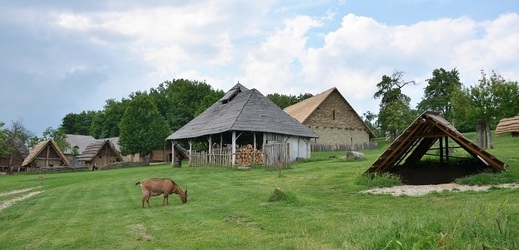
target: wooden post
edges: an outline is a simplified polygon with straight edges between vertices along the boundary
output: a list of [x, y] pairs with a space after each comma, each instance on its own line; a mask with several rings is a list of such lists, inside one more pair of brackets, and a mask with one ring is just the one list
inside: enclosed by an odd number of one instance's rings
[[232, 163], [231, 161], [232, 166], [235, 166], [236, 160], [236, 131], [232, 131]]
[[439, 140], [440, 156], [440, 163], [442, 164], [444, 163], [443, 156], [444, 154], [443, 149], [444, 151], [443, 146], [443, 138], [445, 137], [440, 137]]
[[171, 164], [173, 168], [175, 165], [175, 143], [172, 139], [171, 143], [172, 149], [172, 160]]
[[193, 139], [189, 139], [189, 166], [191, 166], [192, 160], [192, 149]]
[[213, 156], [212, 147], [212, 135], [210, 135], [208, 139], [209, 148], [208, 150], [209, 156], [208, 154], [209, 158], [209, 165], [213, 164], [212, 163]]
[[445, 137], [445, 143], [446, 153], [445, 151], [446, 157], [446, 161], [449, 162], [449, 148], [448, 143], [449, 137]]
[[256, 147], [256, 134], [257, 133], [253, 132], [253, 144], [254, 142], [253, 147], [253, 164], [257, 163], [256, 162], [256, 150], [257, 152]]

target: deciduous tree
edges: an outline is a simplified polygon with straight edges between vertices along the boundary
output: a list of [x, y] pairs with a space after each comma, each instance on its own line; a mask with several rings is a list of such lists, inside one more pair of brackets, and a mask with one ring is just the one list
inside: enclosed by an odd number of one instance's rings
[[452, 117], [451, 106], [451, 97], [454, 90], [458, 90], [462, 88], [462, 83], [460, 82], [458, 70], [454, 69], [447, 71], [442, 68], [439, 69], [435, 69], [432, 74], [432, 78], [426, 80], [428, 84], [424, 90], [424, 95], [421, 102], [418, 104], [418, 108], [419, 112], [423, 112], [429, 110], [440, 112], [441, 115], [448, 120], [451, 121]]

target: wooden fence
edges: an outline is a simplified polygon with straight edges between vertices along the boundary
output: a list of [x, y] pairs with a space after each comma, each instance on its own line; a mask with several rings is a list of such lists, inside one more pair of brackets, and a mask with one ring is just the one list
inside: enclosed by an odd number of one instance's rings
[[357, 151], [369, 149], [374, 149], [378, 148], [378, 143], [374, 142], [368, 142], [370, 143], [356, 144], [336, 144], [332, 145], [324, 144], [311, 144], [311, 151], [313, 152], [326, 151]]

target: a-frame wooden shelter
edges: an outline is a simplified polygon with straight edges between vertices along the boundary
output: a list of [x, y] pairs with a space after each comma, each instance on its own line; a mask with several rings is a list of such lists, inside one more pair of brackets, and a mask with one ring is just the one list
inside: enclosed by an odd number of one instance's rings
[[21, 167], [31, 168], [44, 168], [62, 166], [69, 166], [70, 164], [67, 158], [59, 147], [53, 139], [45, 141], [40, 142], [31, 150], [29, 154], [24, 160]]
[[[453, 126], [436, 112], [427, 111], [418, 117], [387, 149], [372, 165], [367, 171], [368, 173], [379, 172], [391, 172], [403, 175], [403, 181], [409, 184], [431, 184], [449, 182], [456, 178], [483, 171], [498, 171], [505, 170], [506, 164], [498, 159], [494, 156], [473, 143], [465, 137]], [[437, 178], [430, 183], [426, 181], [412, 179], [418, 175], [409, 175], [409, 171], [418, 165], [419, 162], [438, 141], [438, 148], [434, 148], [439, 154], [439, 162], [435, 162], [432, 167], [422, 171], [421, 176], [435, 176], [442, 175], [442, 172], [450, 176], [442, 178]], [[460, 167], [459, 162], [456, 166], [449, 165], [451, 158], [449, 149], [456, 147], [463, 148], [473, 158], [473, 162]], [[449, 139], [459, 145], [452, 147], [449, 143]]]

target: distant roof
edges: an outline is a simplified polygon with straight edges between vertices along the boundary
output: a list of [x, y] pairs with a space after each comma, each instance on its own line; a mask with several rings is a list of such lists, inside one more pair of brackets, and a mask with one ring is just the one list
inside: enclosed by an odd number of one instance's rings
[[496, 134], [501, 134], [509, 132], [519, 132], [519, 116], [515, 116], [515, 117], [508, 118], [504, 118], [500, 120], [496, 128]]
[[507, 165], [466, 138], [453, 126], [436, 112], [427, 111], [418, 117], [386, 150], [372, 165], [367, 172], [384, 172], [396, 166], [403, 161], [403, 165], [410, 166], [422, 158], [436, 141], [441, 137], [448, 137], [454, 141], [465, 150], [474, 158], [488, 166], [498, 170], [504, 170]]
[[331, 94], [335, 92], [343, 99], [345, 103], [352, 107], [352, 111], [355, 115], [365, 126], [366, 130], [369, 134], [370, 138], [374, 138], [375, 134], [372, 131], [362, 120], [362, 119], [349, 103], [335, 87], [334, 87], [325, 91], [310, 98], [304, 100], [300, 102], [285, 108], [284, 111], [299, 121], [299, 122], [304, 123], [318, 108]]
[[229, 131], [249, 131], [273, 133], [313, 138], [317, 138], [317, 135], [294, 118], [289, 115], [282, 110], [268, 98], [264, 96], [256, 89], [249, 90], [238, 83], [225, 94], [223, 98], [216, 102], [202, 113], [187, 124], [169, 136], [166, 140], [173, 140], [194, 138], [206, 135], [217, 134]]
[[64, 154], [57, 144], [53, 140], [50, 140], [46, 141], [42, 141], [37, 144], [31, 151], [27, 157], [23, 160], [22, 166], [26, 166], [33, 162], [36, 156], [38, 156], [42, 151], [48, 145], [56, 152], [66, 166], [70, 165], [68, 159]]
[[69, 148], [63, 152], [66, 154], [71, 154], [74, 147], [78, 147], [78, 153], [81, 154], [89, 144], [96, 140], [95, 138], [89, 135], [83, 135], [67, 134], [66, 137], [66, 141], [70, 144], [70, 148]]
[[83, 161], [90, 161], [95, 157], [96, 157], [105, 144], [109, 146], [113, 151], [117, 158], [122, 161], [122, 157], [121, 156], [109, 139], [98, 139], [100, 140], [96, 140], [88, 145], [87, 147], [81, 154], [78, 158], [78, 160]]

